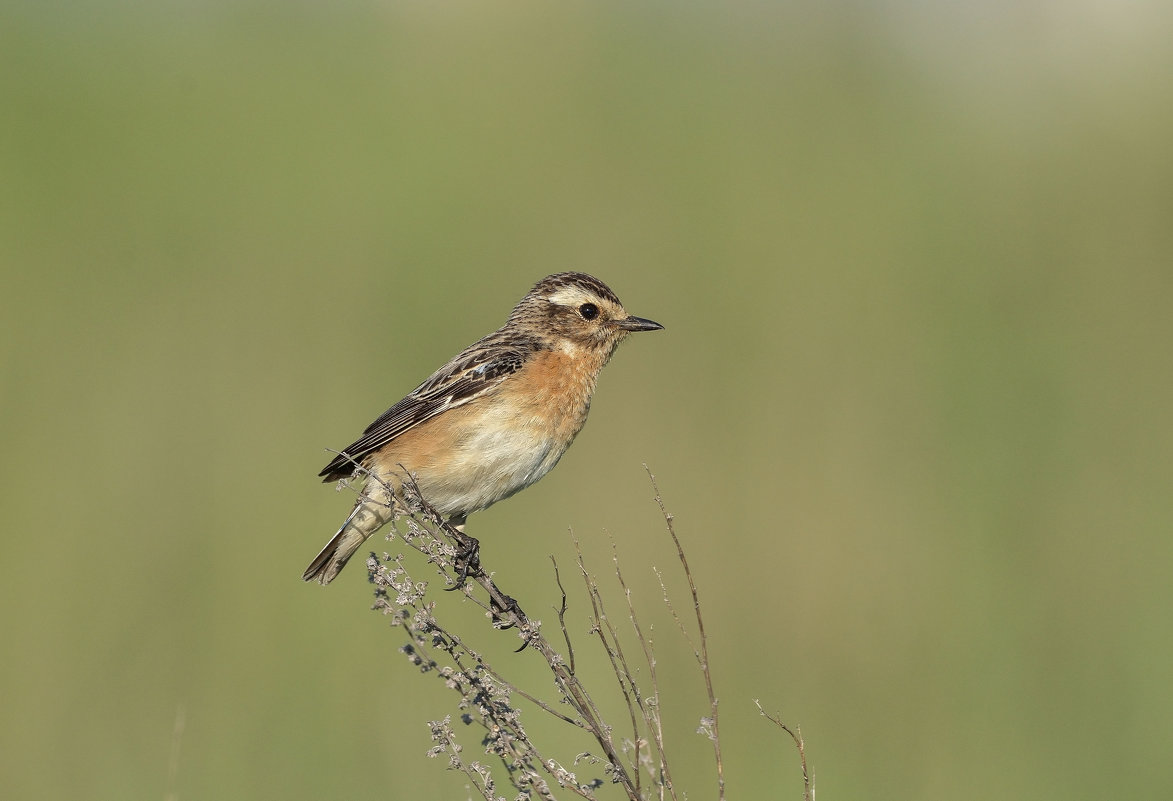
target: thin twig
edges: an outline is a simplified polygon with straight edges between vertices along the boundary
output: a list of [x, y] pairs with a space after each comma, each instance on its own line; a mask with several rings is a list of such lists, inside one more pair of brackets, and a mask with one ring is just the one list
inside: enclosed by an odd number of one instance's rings
[[567, 597], [566, 592], [561, 582], [559, 570], [555, 557], [551, 554], [550, 558], [553, 565], [554, 572], [557, 585], [561, 594], [561, 601], [557, 613], [561, 629], [567, 649], [569, 668], [571, 674], [575, 674], [575, 660], [573, 646], [567, 629], [565, 623], [565, 614], [567, 610]]
[[772, 715], [766, 712], [757, 698], [753, 700], [759, 710], [760, 714], [765, 717], [784, 731], [793, 739], [798, 751], [804, 784], [803, 801], [815, 801], [815, 785], [813, 773], [808, 773], [805, 751], [805, 742], [801, 734], [801, 728], [796, 725], [793, 729], [781, 721], [780, 715]]
[[632, 600], [631, 592], [623, 578], [619, 563], [615, 542], [612, 540], [612, 558], [616, 577], [626, 599], [629, 613], [629, 619], [638, 641], [642, 647], [649, 670], [649, 675], [652, 686], [652, 699], [647, 705], [650, 709], [650, 715], [646, 717], [653, 743], [656, 747], [659, 771], [661, 775], [660, 788], [660, 796], [662, 800], [666, 789], [673, 799], [677, 799], [664, 747], [662, 717], [660, 713], [660, 703], [657, 666], [653, 642], [650, 636], [645, 636], [639, 623]]
[[633, 761], [637, 794], [641, 794], [640, 753], [642, 740], [635, 709], [638, 704], [641, 717], [647, 722], [646, 711], [633, 675], [625, 659], [619, 639], [606, 613], [604, 602], [594, 577], [586, 567], [580, 541], [572, 536], [577, 555], [578, 564], [591, 602], [593, 615], [591, 630], [597, 634], [604, 651], [608, 657], [628, 710], [632, 728], [632, 743], [636, 755]]
[[662, 599], [669, 611], [680, 632], [689, 646], [699, 658], [699, 652], [694, 644], [691, 636], [673, 605], [664, 580], [663, 575], [657, 567], [652, 568], [656, 576], [662, 592]]
[[718, 700], [714, 692], [710, 665], [707, 649], [707, 638], [700, 606], [698, 591], [682, 546], [673, 526], [673, 517], [667, 510], [661, 497], [655, 477], [646, 464], [644, 466], [653, 487], [655, 500], [661, 511], [669, 533], [676, 547], [678, 558], [681, 563], [691, 591], [700, 639], [700, 651], [697, 656], [702, 668], [711, 709], [711, 724], [712, 734], [710, 738], [713, 744], [717, 775], [719, 801], [725, 801], [725, 784], [719, 734]]

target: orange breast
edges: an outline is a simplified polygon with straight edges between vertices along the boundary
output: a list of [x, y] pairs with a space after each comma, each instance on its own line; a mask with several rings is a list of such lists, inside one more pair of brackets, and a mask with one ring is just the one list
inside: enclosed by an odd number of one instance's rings
[[591, 359], [559, 351], [541, 351], [518, 372], [508, 377], [495, 391], [446, 412], [402, 434], [371, 457], [370, 468], [389, 478], [401, 471], [400, 464], [416, 475], [423, 495], [444, 515], [467, 514], [484, 508], [536, 482], [556, 464], [584, 424], [599, 368]]

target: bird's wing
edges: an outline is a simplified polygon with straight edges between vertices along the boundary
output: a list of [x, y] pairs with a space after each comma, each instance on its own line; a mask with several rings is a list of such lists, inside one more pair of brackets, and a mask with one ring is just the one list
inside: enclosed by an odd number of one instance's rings
[[503, 348], [499, 344], [491, 345], [483, 339], [463, 352], [431, 376], [412, 392], [381, 415], [367, 428], [359, 439], [347, 447], [319, 473], [327, 482], [350, 475], [366, 456], [382, 447], [413, 427], [446, 411], [465, 404], [494, 390], [509, 375], [519, 370], [533, 349], [520, 345]]

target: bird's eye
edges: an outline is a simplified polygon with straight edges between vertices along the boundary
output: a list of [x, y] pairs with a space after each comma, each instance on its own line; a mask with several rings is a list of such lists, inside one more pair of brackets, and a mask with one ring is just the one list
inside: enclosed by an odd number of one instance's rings
[[579, 312], [584, 319], [589, 321], [595, 319], [599, 314], [599, 309], [594, 303], [584, 303], [579, 308]]

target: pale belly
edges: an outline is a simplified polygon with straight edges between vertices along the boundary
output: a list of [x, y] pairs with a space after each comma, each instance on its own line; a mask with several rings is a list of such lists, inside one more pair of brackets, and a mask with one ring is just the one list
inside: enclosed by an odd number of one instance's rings
[[460, 513], [467, 514], [483, 509], [498, 501], [508, 497], [540, 480], [557, 464], [569, 443], [560, 446], [555, 439], [537, 432], [510, 431], [499, 429], [495, 431], [483, 430], [478, 432], [454, 453], [451, 463], [439, 474], [425, 469], [420, 471], [419, 480], [423, 494], [445, 515]]
[[[483, 509], [526, 488], [542, 478], [554, 467], [570, 445], [585, 419], [585, 412], [569, 421], [564, 417], [558, 426], [520, 414], [516, 408], [507, 413], [503, 409], [482, 408], [476, 418], [459, 420], [448, 432], [446, 447], [422, 449], [404, 448], [394, 455], [413, 474], [425, 499], [445, 517], [464, 516]], [[397, 462], [384, 462], [379, 472], [402, 473]]]

